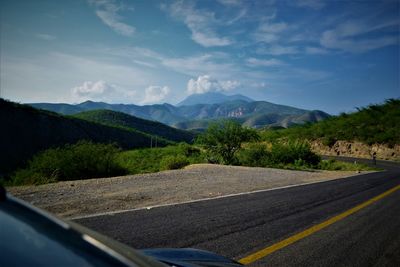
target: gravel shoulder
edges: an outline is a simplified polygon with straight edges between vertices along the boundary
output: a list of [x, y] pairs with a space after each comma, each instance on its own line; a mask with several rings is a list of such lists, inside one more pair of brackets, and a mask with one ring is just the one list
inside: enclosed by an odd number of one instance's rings
[[23, 186], [6, 188], [11, 194], [45, 210], [65, 218], [70, 218], [114, 211], [146, 207], [163, 204], [168, 204], [245, 192], [267, 189], [297, 184], [329, 180], [357, 175], [355, 171], [295, 171], [278, 169], [228, 166], [205, 164], [195, 164], [180, 170], [165, 171], [156, 173], [124, 176], [119, 177], [69, 181], [37, 186]]

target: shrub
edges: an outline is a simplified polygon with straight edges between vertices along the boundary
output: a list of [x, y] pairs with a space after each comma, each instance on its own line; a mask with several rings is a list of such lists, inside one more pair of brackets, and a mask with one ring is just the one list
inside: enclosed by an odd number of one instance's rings
[[191, 145], [190, 145], [186, 143], [180, 143], [178, 146], [178, 150], [182, 150], [180, 151], [187, 157], [198, 157], [201, 153], [200, 149]]
[[220, 158], [226, 164], [233, 164], [237, 161], [235, 153], [241, 149], [242, 143], [259, 139], [257, 131], [253, 129], [249, 128], [242, 127], [239, 123], [232, 121], [227, 120], [220, 123], [215, 123], [210, 125], [206, 131], [198, 137], [197, 142], [204, 145], [205, 149], [210, 153], [216, 158]]
[[240, 164], [245, 166], [256, 167], [264, 167], [268, 165], [269, 165], [269, 161], [271, 157], [271, 153], [268, 151], [266, 146], [261, 144], [251, 144], [249, 147], [241, 151], [238, 156]]
[[24, 169], [18, 170], [12, 178], [12, 183], [16, 185], [23, 184], [40, 184], [64, 180], [85, 179], [89, 178], [114, 176], [118, 175], [125, 174], [126, 170], [117, 163], [115, 159], [120, 150], [113, 144], [97, 144], [86, 141], [81, 141], [72, 145], [67, 145], [61, 148], [55, 148], [46, 150], [36, 155], [28, 162], [28, 166]]
[[293, 168], [299, 169], [310, 168], [315, 168], [320, 161], [320, 157], [313, 152], [312, 152], [310, 147], [307, 143], [299, 142], [289, 142], [285, 143], [277, 143], [273, 144], [270, 150], [263, 144], [253, 144], [239, 153], [238, 157], [241, 165], [255, 167], [268, 167], [285, 168], [290, 165]]
[[274, 164], [295, 164], [297, 159], [298, 162], [296, 164], [298, 165], [301, 163], [310, 167], [314, 167], [319, 163], [321, 159], [318, 155], [311, 151], [309, 144], [302, 142], [289, 142], [285, 144], [276, 143], [272, 145], [270, 162]]
[[137, 149], [120, 153], [118, 157], [118, 162], [128, 170], [130, 174], [157, 172], [164, 169], [164, 166], [161, 166], [162, 159], [168, 156], [172, 156], [181, 155], [184, 157], [186, 157], [190, 164], [201, 163], [205, 162], [205, 157], [203, 152], [199, 149], [191, 145], [186, 144], [182, 143], [182, 144], [160, 148], [155, 148]]
[[189, 160], [184, 156], [182, 155], [176, 155], [174, 156], [167, 156], [162, 159], [160, 165], [161, 165], [161, 169], [166, 170], [171, 170], [180, 169], [190, 164]]
[[337, 141], [336, 138], [335, 138], [331, 136], [327, 136], [323, 138], [322, 139], [322, 144], [329, 147], [332, 147], [336, 142]]

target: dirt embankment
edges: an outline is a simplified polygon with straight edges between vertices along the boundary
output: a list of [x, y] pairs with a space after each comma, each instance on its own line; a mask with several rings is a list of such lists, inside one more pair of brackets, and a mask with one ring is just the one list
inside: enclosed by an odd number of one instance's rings
[[207, 164], [199, 164], [189, 166], [182, 170], [165, 171], [157, 173], [85, 180], [69, 181], [37, 186], [25, 186], [8, 188], [9, 192], [18, 197], [46, 210], [66, 218], [130, 209], [195, 200], [232, 194], [279, 187], [297, 184], [329, 180], [351, 176], [356, 174], [355, 172], [313, 171], [295, 171], [267, 168], [257, 168], [215, 165]]
[[400, 161], [400, 145], [396, 144], [393, 148], [386, 145], [380, 144], [374, 144], [370, 146], [359, 142], [337, 141], [334, 145], [330, 146], [323, 145], [322, 141], [312, 141], [311, 146], [312, 150], [317, 153], [322, 155], [341, 156], [355, 157], [362, 158], [372, 158], [373, 153], [377, 153], [376, 154], [377, 159], [392, 160]]

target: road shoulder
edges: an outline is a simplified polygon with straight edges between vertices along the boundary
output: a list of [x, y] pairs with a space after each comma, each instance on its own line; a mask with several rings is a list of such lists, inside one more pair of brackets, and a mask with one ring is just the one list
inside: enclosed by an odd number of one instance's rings
[[29, 202], [34, 205], [65, 218], [71, 218], [103, 213], [111, 213], [123, 210], [127, 210], [194, 201], [250, 192], [303, 184], [333, 180], [367, 173], [365, 172], [360, 173], [345, 171], [296, 171], [267, 168], [259, 168], [202, 164], [195, 164], [181, 170], [165, 171], [156, 173], [124, 176], [120, 177], [70, 181], [38, 186], [32, 186], [12, 187], [8, 189], [12, 194]]

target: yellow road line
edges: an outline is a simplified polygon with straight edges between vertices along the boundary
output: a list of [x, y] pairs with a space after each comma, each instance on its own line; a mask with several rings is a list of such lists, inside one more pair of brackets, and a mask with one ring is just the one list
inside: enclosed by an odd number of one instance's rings
[[301, 232], [281, 241], [263, 249], [255, 253], [245, 257], [239, 260], [239, 262], [246, 265], [265, 257], [270, 254], [276, 251], [292, 244], [316, 232], [321, 230], [330, 225], [341, 220], [358, 211], [370, 205], [400, 189], [400, 185], [398, 185], [393, 188], [352, 208], [319, 224], [311, 227]]

